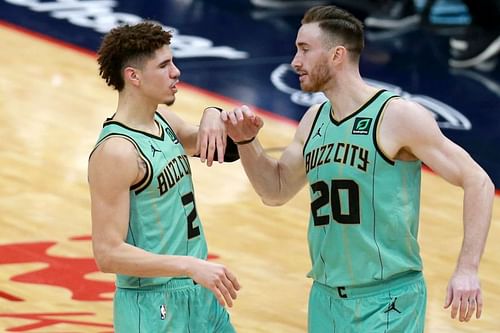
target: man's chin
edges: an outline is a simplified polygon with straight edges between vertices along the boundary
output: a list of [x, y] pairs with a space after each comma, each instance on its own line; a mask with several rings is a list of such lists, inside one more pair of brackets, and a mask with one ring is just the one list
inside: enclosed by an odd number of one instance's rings
[[164, 103], [166, 106], [170, 106], [174, 104], [175, 100], [175, 98], [172, 99], [164, 102]]
[[303, 92], [310, 93], [314, 93], [318, 91], [319, 90], [313, 89], [315, 88], [308, 85], [301, 85], [301, 89]]

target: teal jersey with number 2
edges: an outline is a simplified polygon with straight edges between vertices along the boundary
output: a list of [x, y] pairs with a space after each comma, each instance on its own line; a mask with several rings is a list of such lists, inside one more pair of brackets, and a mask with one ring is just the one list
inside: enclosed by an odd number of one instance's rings
[[339, 122], [334, 119], [330, 102], [325, 102], [318, 111], [303, 151], [311, 201], [311, 208], [308, 237], [312, 268], [308, 276], [321, 283], [332, 287], [360, 285], [380, 281], [404, 272], [422, 270], [422, 264], [417, 241], [420, 197], [421, 162], [392, 160], [385, 155], [377, 143], [378, 128], [388, 101], [398, 96], [386, 91], [379, 91], [365, 105], [348, 117]]
[[[111, 137], [120, 137], [131, 142], [135, 147], [146, 168], [146, 173], [142, 180], [130, 188], [130, 212], [128, 233], [126, 239], [127, 243], [155, 254], [191, 256], [203, 259], [207, 259], [207, 246], [201, 223], [196, 210], [190, 165], [184, 149], [172, 129], [167, 122], [160, 114], [156, 113], [155, 121], [161, 133], [157, 136], [133, 129], [111, 119], [105, 122], [96, 146]], [[138, 288], [165, 284], [171, 277], [142, 278], [131, 276], [117, 275], [116, 286], [122, 288]]]

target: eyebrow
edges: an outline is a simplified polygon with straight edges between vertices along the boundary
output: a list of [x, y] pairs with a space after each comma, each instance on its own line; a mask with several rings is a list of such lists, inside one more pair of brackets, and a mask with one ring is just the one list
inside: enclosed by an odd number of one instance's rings
[[170, 59], [165, 60], [158, 64], [158, 66], [161, 66], [166, 65], [172, 61], [172, 58], [168, 58]]

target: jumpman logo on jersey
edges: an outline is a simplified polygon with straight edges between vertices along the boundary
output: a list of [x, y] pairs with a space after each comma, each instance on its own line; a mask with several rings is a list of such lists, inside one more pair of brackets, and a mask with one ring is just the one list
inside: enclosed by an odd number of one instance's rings
[[317, 136], [321, 137], [322, 136], [321, 134], [321, 130], [324, 124], [323, 122], [320, 127], [319, 127], [317, 131], [313, 137], [313, 139]]
[[156, 149], [151, 143], [151, 148], [153, 155], [154, 158], [156, 152], [161, 152], [161, 150]]
[[397, 296], [390, 304], [387, 309], [387, 310], [384, 311], [384, 313], [387, 313], [391, 311], [395, 311], [399, 313], [401, 313], [401, 311], [399, 311], [396, 307]]

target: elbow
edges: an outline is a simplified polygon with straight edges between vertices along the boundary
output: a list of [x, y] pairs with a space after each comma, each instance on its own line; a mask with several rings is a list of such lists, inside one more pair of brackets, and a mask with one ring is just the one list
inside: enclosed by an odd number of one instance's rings
[[94, 258], [96, 265], [99, 270], [100, 271], [104, 273], [114, 273], [111, 257], [108, 253], [110, 252], [103, 249], [98, 249], [94, 248]]
[[275, 190], [277, 191], [261, 192], [257, 192], [260, 197], [263, 204], [267, 206], [272, 206], [274, 207], [283, 205], [289, 201], [291, 197], [288, 193], [284, 192], [285, 191]]
[[495, 195], [495, 191], [496, 189], [494, 184], [490, 177], [487, 175], [485, 175], [485, 185], [487, 189], [487, 191], [492, 193], [493, 197]]
[[476, 193], [482, 193], [490, 197], [494, 197], [495, 193], [495, 186], [493, 182], [487, 173], [483, 169], [479, 168], [474, 173], [470, 173], [469, 175], [460, 186], [466, 191], [473, 191]]
[[[485, 171], [482, 171], [482, 173], [479, 177], [475, 179], [475, 182], [477, 182], [480, 184], [481, 184], [482, 189], [490, 195], [494, 196], [495, 192], [495, 186], [492, 180], [489, 176]], [[478, 181], [479, 179], [479, 183]]]
[[280, 206], [286, 203], [286, 200], [283, 199], [278, 197], [269, 197], [261, 196], [261, 200], [264, 205], [273, 207]]

